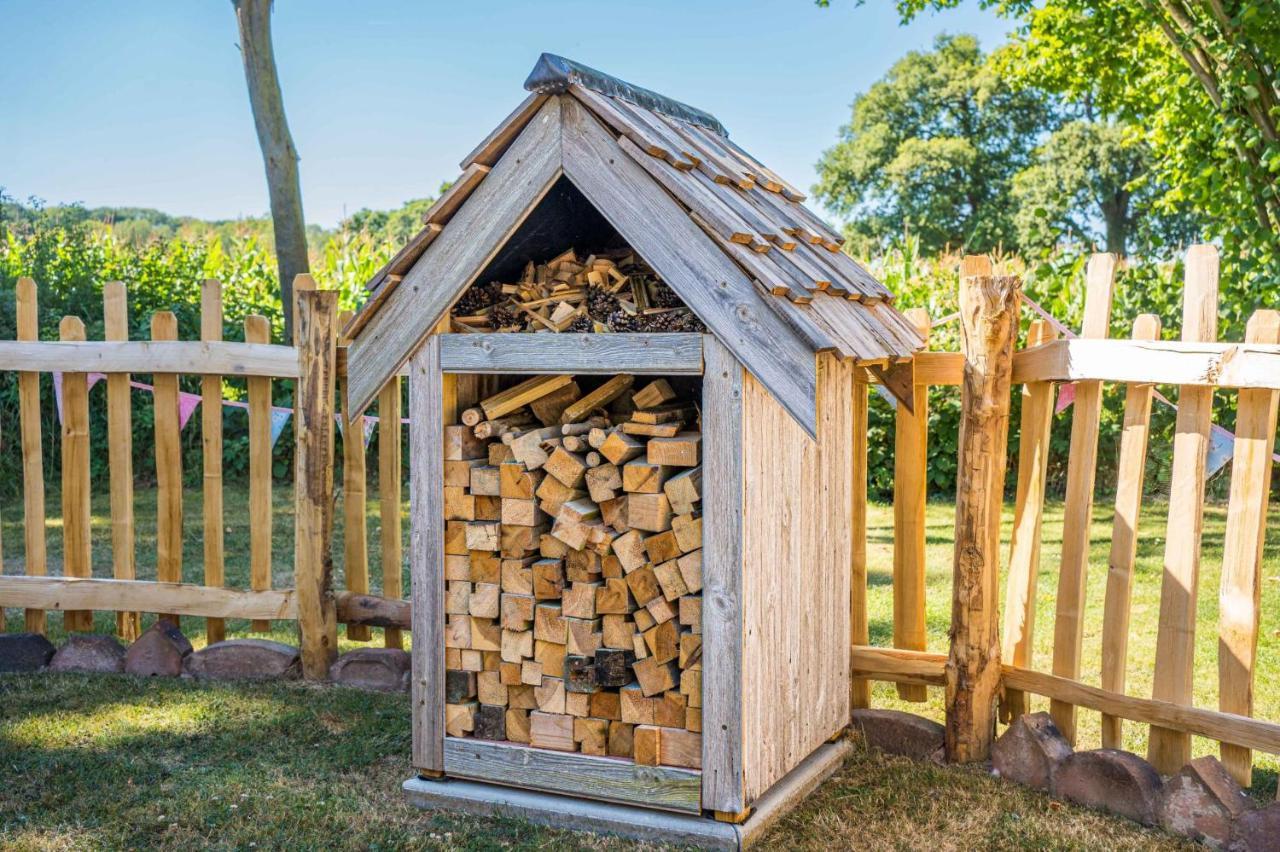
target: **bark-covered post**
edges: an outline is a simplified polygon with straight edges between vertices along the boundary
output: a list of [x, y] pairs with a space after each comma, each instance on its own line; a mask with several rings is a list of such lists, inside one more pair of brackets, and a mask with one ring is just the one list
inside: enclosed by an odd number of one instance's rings
[[336, 610], [332, 586], [333, 472], [336, 354], [335, 348], [336, 292], [311, 290], [307, 275], [295, 282], [296, 305], [295, 342], [300, 363], [295, 396], [295, 581], [304, 678], [311, 680], [326, 680], [337, 649]]
[[964, 361], [956, 510], [954, 573], [950, 652], [946, 668], [946, 756], [953, 762], [972, 762], [987, 759], [992, 744], [1000, 676], [999, 601], [999, 534], [1006, 460], [1013, 350], [1018, 326], [1019, 278], [1006, 276], [964, 275], [962, 270], [959, 298]]

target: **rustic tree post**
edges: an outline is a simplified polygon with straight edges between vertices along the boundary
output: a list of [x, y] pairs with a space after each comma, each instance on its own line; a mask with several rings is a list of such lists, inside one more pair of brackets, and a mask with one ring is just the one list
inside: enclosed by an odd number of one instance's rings
[[967, 260], [962, 270], [959, 298], [964, 362], [956, 510], [954, 576], [950, 653], [946, 668], [946, 718], [945, 745], [948, 759], [959, 763], [986, 760], [992, 745], [1000, 670], [998, 567], [1000, 517], [1005, 472], [1013, 349], [1016, 336], [1020, 282], [1016, 277], [966, 274], [982, 267]]
[[303, 673], [308, 680], [325, 680], [337, 646], [336, 609], [332, 589], [333, 469], [336, 357], [335, 344], [336, 292], [315, 290], [309, 276], [298, 276], [294, 283], [297, 310], [294, 332], [300, 367], [295, 396], [295, 546], [296, 550], [295, 577]]

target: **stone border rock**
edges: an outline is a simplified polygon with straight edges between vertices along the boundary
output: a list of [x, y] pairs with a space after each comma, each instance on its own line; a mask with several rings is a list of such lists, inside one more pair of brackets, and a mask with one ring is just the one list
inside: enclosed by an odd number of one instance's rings
[[1240, 852], [1275, 851], [1280, 830], [1280, 801], [1258, 808], [1214, 756], [1198, 757], [1165, 782], [1149, 763], [1133, 753], [1112, 749], [1075, 752], [1045, 712], [1022, 715], [997, 740], [992, 750], [993, 773], [1075, 803], [1116, 814], [1216, 848]]
[[[218, 681], [252, 681], [297, 680], [301, 674], [298, 648], [270, 640], [253, 638], [224, 640], [194, 652], [190, 641], [173, 622], [161, 618], [126, 649], [114, 636], [99, 634], [71, 634], [59, 649], [44, 636], [33, 633], [0, 633], [0, 674], [43, 671], [91, 673], [123, 673], [146, 677], [181, 677]], [[411, 655], [401, 649], [364, 647], [342, 654], [329, 669], [332, 684], [373, 691], [408, 693], [411, 674]]]

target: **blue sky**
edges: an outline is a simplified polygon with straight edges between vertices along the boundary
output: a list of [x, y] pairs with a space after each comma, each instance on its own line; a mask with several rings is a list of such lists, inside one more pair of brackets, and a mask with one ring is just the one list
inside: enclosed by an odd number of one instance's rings
[[[543, 2], [415, 3], [398, 0], [277, 0], [273, 28], [288, 117], [301, 157], [304, 207], [309, 220], [328, 226], [361, 207], [388, 208], [428, 193], [457, 174], [459, 160], [523, 98], [522, 82], [541, 51], [558, 53], [710, 111], [726, 125], [733, 138], [798, 187], [812, 185], [815, 161], [848, 116], [848, 104], [907, 50], [927, 47], [938, 32], [973, 32], [990, 48], [1001, 40], [1009, 25], [971, 5], [900, 27], [889, 0], [870, 0], [866, 6], [837, 0], [825, 11], [806, 0], [668, 0], [628, 3], [547, 0]], [[7, 35], [0, 77], [0, 184], [10, 196], [90, 205], [142, 206], [206, 218], [230, 218], [267, 212], [266, 190], [240, 63], [233, 10], [228, 0], [57, 0], [0, 0], [0, 29]]]

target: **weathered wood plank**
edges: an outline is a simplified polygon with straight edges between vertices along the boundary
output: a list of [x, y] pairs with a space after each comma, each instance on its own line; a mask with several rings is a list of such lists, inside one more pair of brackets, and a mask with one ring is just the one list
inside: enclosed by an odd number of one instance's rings
[[620, 373], [678, 375], [697, 375], [703, 372], [702, 335], [685, 333], [629, 334], [588, 334], [563, 333], [555, 334], [441, 334], [441, 357], [444, 370], [452, 372], [554, 374], [566, 373], [611, 375]]
[[699, 793], [704, 777], [698, 771], [662, 766], [642, 766], [626, 760], [530, 748], [526, 746], [450, 737], [443, 742], [444, 771], [451, 775], [565, 794], [685, 812], [698, 812], [701, 806]]
[[703, 693], [713, 698], [703, 706], [702, 800], [708, 809], [737, 812], [745, 808], [743, 766], [743, 648], [745, 640], [742, 605], [742, 511], [743, 369], [733, 356], [712, 334], [704, 337], [705, 372], [703, 386], [704, 433], [709, 437], [703, 455], [703, 530]]
[[[1084, 628], [1084, 614], [1089, 563], [1089, 536], [1093, 510], [1102, 391], [1101, 382], [1077, 382], [1073, 408], [1063, 527], [1063, 537], [1055, 615], [1052, 671], [1056, 676], [1079, 678]], [[1081, 338], [1105, 338], [1108, 333], [1117, 258], [1114, 254], [1096, 253], [1089, 260], [1086, 273], [1085, 312]], [[1051, 702], [1050, 710], [1055, 722], [1066, 738], [1075, 744], [1075, 708], [1055, 700]]]
[[994, 735], [997, 692], [1000, 686], [999, 603], [998, 581], [1001, 508], [1005, 473], [1013, 347], [1016, 338], [1020, 282], [1015, 277], [973, 276], [960, 279], [961, 346], [966, 360], [962, 399], [957, 488], [950, 655], [947, 662], [945, 747], [948, 759], [961, 763], [986, 760]]
[[412, 709], [413, 724], [412, 759], [416, 769], [438, 773], [444, 770], [444, 560], [443, 449], [443, 394], [439, 336], [433, 334], [411, 358], [409, 379], [410, 443], [411, 594], [414, 638], [417, 649], [413, 656]]
[[[1125, 692], [1131, 592], [1138, 540], [1137, 535], [1148, 448], [1149, 424], [1153, 387], [1148, 384], [1132, 384], [1127, 387], [1124, 412], [1124, 420], [1118, 467], [1112, 539], [1109, 556], [1102, 633], [1101, 685], [1105, 689], [1121, 695]], [[1105, 714], [1101, 719], [1103, 748], [1123, 748], [1122, 719]], [[1155, 315], [1145, 314], [1135, 321], [1133, 335], [1134, 339], [1157, 339], [1160, 332], [1160, 321]], [[1015, 665], [1028, 666], [1030, 660], [1012, 660]]]
[[88, 579], [0, 576], [0, 598], [9, 606], [70, 611], [80, 610], [160, 612], [199, 617], [264, 619], [296, 619], [295, 597], [293, 590], [261, 592], [214, 588], [191, 584], [93, 578]]
[[295, 279], [295, 294], [299, 308], [294, 324], [301, 368], [295, 394], [295, 573], [303, 676], [310, 680], [327, 680], [329, 667], [337, 655], [336, 615], [332, 586], [333, 467], [335, 379], [336, 291], [300, 290]]
[[297, 356], [291, 347], [264, 345], [257, 346], [233, 342], [179, 341], [175, 340], [134, 341], [50, 342], [0, 341], [0, 371], [48, 372], [74, 370], [78, 372], [131, 373], [201, 373], [212, 370], [225, 375], [297, 377]]
[[619, 148], [617, 141], [577, 100], [564, 99], [562, 107], [565, 129], [563, 137], [564, 169], [570, 179], [673, 289], [708, 325], [716, 328], [719, 338], [741, 363], [764, 384], [811, 437], [816, 433], [816, 358], [806, 343], [761, 300], [765, 297], [674, 200]]
[[[1190, 704], [1193, 696], [1194, 651], [1207, 455], [1212, 414], [1212, 388], [1181, 386], [1178, 397], [1178, 413], [1174, 440], [1170, 495], [1152, 697], [1178, 704]], [[1216, 339], [1217, 323], [1219, 258], [1215, 247], [1197, 244], [1187, 251], [1182, 338], [1186, 341], [1203, 341]], [[1177, 772], [1191, 757], [1190, 734], [1153, 725], [1149, 736], [1148, 759], [1162, 775]]]
[[[1274, 391], [1251, 389], [1239, 393], [1230, 498], [1224, 544], [1220, 599], [1220, 618], [1218, 652], [1220, 710], [1244, 716], [1253, 716], [1253, 693], [1260, 614], [1262, 553], [1267, 531], [1267, 515], [1273, 465], [1272, 458], [1276, 431], [1278, 394]], [[1243, 787], [1252, 784], [1252, 756], [1248, 749], [1224, 742], [1220, 751], [1223, 765]], [[1246, 338], [1249, 342], [1280, 343], [1280, 312], [1266, 310], [1255, 313], [1248, 323]]]
[[[133, 491], [131, 394], [129, 374], [114, 373], [107, 376], [108, 442], [108, 457], [110, 480], [111, 528], [113, 575], [116, 579], [131, 580], [136, 577], [136, 562]], [[116, 281], [103, 284], [105, 337], [109, 340], [128, 340], [127, 292], [124, 283]], [[117, 612], [117, 632], [124, 641], [136, 639], [140, 633], [140, 612]]]
[[[1041, 544], [1041, 531], [1047, 474], [1050, 432], [1054, 410], [1054, 385], [1050, 382], [1025, 383], [1022, 392], [1018, 472], [1002, 638], [1002, 659], [1015, 665], [1028, 666], [1031, 661]], [[1015, 690], [1006, 690], [1000, 706], [1002, 720], [1009, 722], [1028, 710], [1025, 695]], [[1042, 345], [1057, 334], [1046, 320], [1038, 320], [1029, 328], [1028, 347]]]
[[349, 349], [349, 390], [353, 411], [364, 411], [390, 376], [394, 374], [510, 236], [560, 175], [560, 98], [551, 98], [542, 106], [484, 180], [409, 272], [377, 313], [370, 317]]
[[1024, 351], [1015, 358], [1015, 381], [1100, 381], [1165, 384], [1224, 388], [1280, 389], [1280, 346], [1260, 343], [1227, 343], [1187, 341], [1096, 340], [1075, 339], [1057, 341], [1035, 350]]

